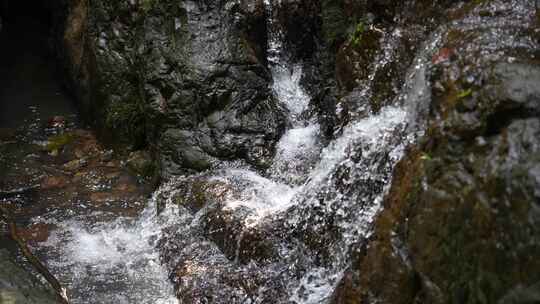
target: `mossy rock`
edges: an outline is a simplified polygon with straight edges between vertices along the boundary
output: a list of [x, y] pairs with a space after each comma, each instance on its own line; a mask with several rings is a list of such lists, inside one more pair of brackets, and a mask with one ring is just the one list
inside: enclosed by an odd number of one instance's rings
[[135, 148], [144, 148], [146, 145], [146, 127], [147, 115], [144, 103], [140, 101], [117, 101], [110, 104], [106, 111], [106, 127], [116, 133], [118, 138], [123, 138], [123, 141], [130, 144]]
[[144, 178], [152, 178], [158, 174], [158, 169], [152, 157], [149, 152], [143, 150], [139, 151], [131, 152], [126, 162], [128, 169], [134, 174]]
[[65, 146], [70, 144], [74, 142], [76, 138], [76, 135], [72, 133], [68, 132], [62, 134], [53, 136], [48, 139], [47, 143], [44, 148], [46, 151], [51, 152], [58, 151], [62, 150]]
[[380, 32], [371, 29], [367, 29], [363, 23], [359, 23], [355, 28], [355, 30], [343, 47], [340, 50], [337, 55], [336, 62], [336, 70], [338, 82], [345, 90], [349, 91], [357, 86], [357, 80], [366, 79], [370, 71], [371, 64], [380, 50], [381, 45], [379, 40], [382, 36]]

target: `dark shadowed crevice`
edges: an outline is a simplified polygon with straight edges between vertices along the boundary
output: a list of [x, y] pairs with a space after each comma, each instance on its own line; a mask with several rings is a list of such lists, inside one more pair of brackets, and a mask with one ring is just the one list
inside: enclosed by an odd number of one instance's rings
[[522, 108], [515, 109], [511, 109], [504, 111], [500, 111], [495, 113], [487, 118], [486, 125], [485, 136], [494, 136], [501, 133], [501, 131], [509, 126], [513, 122], [517, 120], [524, 119], [533, 118], [538, 116], [537, 112]]
[[47, 1], [11, 1], [3, 0], [1, 2], [0, 14], [2, 21], [0, 36], [0, 127], [17, 127], [26, 119], [35, 119], [39, 118], [43, 120], [55, 115], [68, 116], [74, 115], [76, 111], [71, 99], [64, 91], [57, 77], [52, 35], [53, 21], [53, 11]]

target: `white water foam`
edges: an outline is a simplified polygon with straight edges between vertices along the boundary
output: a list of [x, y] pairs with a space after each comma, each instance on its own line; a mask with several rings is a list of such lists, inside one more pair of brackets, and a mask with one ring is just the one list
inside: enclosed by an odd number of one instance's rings
[[302, 70], [302, 66], [298, 64], [292, 66], [292, 68], [287, 66], [282, 62], [278, 62], [271, 67], [273, 82], [272, 88], [274, 93], [277, 98], [286, 108], [289, 112], [289, 119], [294, 127], [307, 123], [301, 120], [300, 116], [307, 108], [309, 104], [310, 98], [301, 85]]
[[119, 218], [111, 222], [99, 222], [92, 224], [84, 217], [57, 223], [58, 227], [40, 249], [47, 251], [49, 266], [59, 279], [68, 289], [71, 302], [75, 304], [81, 303], [142, 303], [175, 304], [179, 302], [174, 295], [174, 289], [168, 278], [166, 269], [161, 265], [155, 243], [163, 228], [171, 224], [167, 221], [175, 218], [170, 214], [155, 215], [156, 207], [152, 198], [150, 205], [145, 210], [139, 219], [127, 218]]
[[243, 190], [239, 199], [234, 198], [227, 201], [226, 206], [231, 209], [235, 209], [241, 206], [248, 207], [254, 211], [255, 215], [249, 218], [249, 222], [253, 223], [267, 216], [286, 209], [291, 206], [292, 200], [297, 191], [297, 189], [286, 184], [280, 183], [261, 176], [255, 172], [248, 170], [232, 169], [226, 171], [225, 175], [220, 178], [227, 183], [232, 184], [239, 182], [243, 183]]
[[305, 127], [300, 127], [287, 130], [277, 145], [276, 152], [273, 162], [269, 171], [272, 177], [281, 182], [291, 185], [299, 185], [305, 182], [307, 175], [312, 169], [319, 157], [321, 148], [320, 137], [320, 126], [317, 124], [311, 124]]

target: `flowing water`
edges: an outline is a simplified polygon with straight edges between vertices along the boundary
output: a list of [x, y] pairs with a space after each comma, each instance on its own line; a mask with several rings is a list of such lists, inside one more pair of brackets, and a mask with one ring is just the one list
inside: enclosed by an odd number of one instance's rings
[[[166, 223], [156, 216], [151, 205], [136, 219], [125, 217], [110, 221], [118, 215], [113, 212], [92, 212], [88, 202], [77, 202], [77, 208], [57, 208], [63, 204], [52, 200], [41, 215], [32, 219], [32, 224], [45, 224], [55, 227], [47, 241], [33, 248], [37, 255], [43, 258], [50, 269], [67, 288], [72, 303], [177, 303], [166, 269], [161, 265], [155, 246], [161, 225]], [[72, 129], [74, 123], [78, 125], [75, 107], [56, 78], [54, 59], [47, 52], [47, 28], [32, 17], [23, 16], [6, 24], [0, 33], [1, 50], [0, 77], [2, 84], [0, 91], [0, 128], [11, 128], [19, 131], [16, 141], [23, 164], [13, 164], [12, 171], [29, 169], [32, 165], [24, 165], [37, 161], [42, 153], [26, 148], [46, 141], [48, 136], [57, 134], [50, 130], [43, 130], [43, 124], [49, 128], [47, 120], [56, 115], [67, 122], [66, 129]], [[48, 174], [36, 169], [41, 168], [39, 162], [31, 171], [17, 174], [31, 176], [30, 183], [39, 183], [40, 178]], [[14, 198], [13, 201], [21, 201], [31, 209], [33, 204], [39, 205], [38, 200], [47, 201], [47, 189], [39, 197], [27, 203], [23, 198]], [[92, 190], [98, 192], [110, 186], [90, 181]], [[1, 179], [8, 184], [17, 182]], [[62, 156], [58, 156], [57, 161], [61, 162]], [[75, 190], [83, 193], [83, 188]], [[27, 156], [28, 151], [34, 151]], [[107, 206], [100, 208], [106, 210]]]
[[155, 249], [155, 242], [161, 230], [162, 225], [168, 224], [165, 218], [155, 216], [155, 205], [150, 204], [143, 212], [139, 219], [127, 218], [120, 218], [116, 220], [101, 222], [95, 219], [102, 215], [94, 214], [74, 217], [69, 220], [56, 221], [45, 218], [40, 222], [52, 223], [58, 227], [40, 249], [47, 251], [48, 265], [69, 291], [69, 296], [73, 303], [152, 303], [167, 304], [178, 303], [173, 294], [173, 288], [167, 277], [166, 271], [161, 265], [158, 254]]
[[[327, 303], [357, 247], [369, 236], [372, 223], [381, 206], [382, 198], [389, 187], [394, 166], [404, 154], [405, 148], [421, 135], [424, 125], [422, 118], [429, 101], [429, 88], [425, 77], [428, 64], [439, 39], [437, 35], [431, 37], [409, 71], [401, 94], [388, 106], [375, 113], [352, 119], [337, 138], [324, 147], [316, 117], [309, 114], [310, 95], [301, 87], [302, 63], [291, 63], [282, 46], [280, 29], [270, 20], [269, 62], [272, 73], [274, 94], [287, 110], [290, 128], [286, 131], [277, 145], [275, 157], [269, 170], [260, 172], [247, 167], [223, 164], [222, 168], [196, 176], [183, 176], [172, 179], [158, 190], [159, 196], [169, 213], [176, 214], [178, 222], [163, 235], [160, 244], [162, 255], [177, 287], [177, 294], [184, 302], [205, 303], [205, 300], [218, 303]], [[385, 48], [372, 71], [373, 75], [396, 55], [393, 47], [401, 32], [397, 30], [384, 36]], [[189, 201], [198, 200], [197, 187], [200, 183], [206, 192], [204, 206], [193, 206]], [[361, 100], [368, 99], [374, 76], [368, 78], [365, 88], [357, 97]], [[272, 2], [266, 1], [269, 16], [273, 15]]]
[[[283, 48], [281, 31], [270, 16], [269, 21], [269, 63], [273, 78], [272, 88], [276, 97], [286, 110], [290, 126], [278, 143], [271, 167], [264, 173], [243, 165], [224, 163], [213, 171], [194, 176], [175, 177], [164, 183], [153, 195], [143, 213], [136, 219], [96, 220], [97, 214], [73, 216], [68, 220], [57, 220], [53, 215], [39, 220], [52, 222], [58, 227], [45, 245], [49, 266], [67, 286], [75, 303], [177, 303], [176, 295], [185, 303], [327, 303], [348, 264], [355, 247], [369, 236], [371, 225], [389, 186], [393, 168], [402, 156], [406, 147], [420, 135], [423, 127], [421, 116], [429, 97], [425, 74], [429, 56], [437, 42], [437, 37], [432, 37], [414, 63], [400, 94], [392, 104], [366, 116], [353, 119], [334, 140], [324, 146], [317, 118], [308, 111], [311, 100], [309, 93], [301, 85], [303, 63], [291, 62]], [[394, 32], [385, 37], [387, 49], [376, 63], [382, 67], [391, 59]], [[368, 99], [370, 83], [366, 83], [365, 89], [358, 99]], [[273, 4], [267, 0], [268, 15], [273, 16]], [[207, 199], [201, 204], [195, 203], [201, 195]]]

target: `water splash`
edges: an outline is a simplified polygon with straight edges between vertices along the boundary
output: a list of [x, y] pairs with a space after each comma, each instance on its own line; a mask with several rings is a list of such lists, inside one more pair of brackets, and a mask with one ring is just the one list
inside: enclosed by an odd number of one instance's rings
[[156, 242], [163, 228], [171, 224], [170, 220], [174, 218], [171, 214], [156, 215], [155, 199], [151, 201], [139, 219], [129, 218], [119, 218], [111, 222], [104, 222], [89, 220], [92, 216], [100, 218], [100, 214], [82, 216], [66, 221], [54, 221], [57, 228], [45, 243], [40, 246], [39, 251], [45, 251], [48, 257], [48, 265], [69, 290], [72, 303], [147, 303], [174, 304], [179, 302], [174, 296], [173, 287], [166, 274], [167, 272], [161, 264], [158, 253], [155, 248]]
[[[426, 75], [432, 52], [436, 48], [439, 38], [436, 34], [428, 42], [424, 51], [415, 60], [408, 74], [402, 91], [389, 106], [367, 116], [354, 117], [337, 138], [323, 148], [321, 143], [320, 127], [305, 113], [311, 99], [301, 85], [301, 64], [288, 64], [286, 56], [280, 56], [279, 43], [270, 44], [276, 46], [271, 63], [274, 93], [289, 115], [290, 128], [286, 131], [277, 145], [276, 154], [269, 170], [261, 172], [248, 168], [231, 168], [202, 174], [196, 177], [179, 177], [170, 181], [162, 193], [173, 205], [173, 197], [187, 193], [178, 190], [198, 183], [209, 184], [216, 181], [226, 190], [221, 196], [209, 195], [203, 199], [205, 205], [195, 210], [180, 205], [183, 220], [163, 238], [163, 255], [171, 257], [168, 262], [169, 269], [204, 269], [209, 272], [189, 271], [178, 277], [179, 294], [193, 294], [208, 298], [217, 303], [241, 302], [250, 303], [262, 303], [269, 300], [278, 303], [328, 303], [344, 271], [349, 265], [352, 248], [369, 237], [374, 219], [382, 207], [381, 202], [389, 188], [394, 166], [402, 157], [406, 148], [421, 135], [424, 124], [421, 118], [429, 103], [429, 88]], [[380, 67], [372, 69], [373, 75], [394, 56], [392, 46], [397, 42], [389, 38], [378, 63]], [[371, 93], [367, 88], [360, 98], [369, 98]], [[197, 200], [198, 194], [190, 193], [187, 200]], [[238, 281], [256, 285], [248, 288]], [[210, 186], [205, 193], [216, 192]]]
[[291, 205], [292, 199], [298, 190], [286, 184], [277, 182], [261, 176], [254, 171], [248, 170], [231, 169], [226, 171], [221, 180], [229, 184], [242, 183], [241, 197], [228, 199], [226, 204], [226, 208], [235, 209], [244, 206], [254, 210], [255, 214], [249, 219], [252, 221], [256, 219], [261, 219], [267, 216], [286, 209]]
[[[84, 218], [65, 222], [47, 244], [60, 257], [51, 265], [79, 294], [75, 296], [75, 303], [176, 303], [166, 273], [170, 274], [181, 302], [194, 303], [212, 302], [217, 303], [327, 303], [350, 261], [351, 247], [369, 237], [374, 218], [381, 208], [381, 202], [389, 186], [394, 166], [402, 156], [406, 147], [420, 135], [423, 125], [421, 118], [429, 101], [429, 88], [425, 76], [431, 53], [437, 44], [437, 37], [430, 39], [425, 50], [414, 62], [401, 93], [392, 104], [369, 116], [353, 117], [338, 137], [323, 148], [319, 126], [307, 112], [311, 99], [302, 85], [302, 64], [289, 62], [282, 45], [283, 34], [274, 20], [273, 1], [265, 0], [269, 17], [269, 61], [273, 79], [272, 90], [288, 114], [289, 128], [277, 144], [275, 157], [269, 170], [263, 172], [247, 167], [231, 166], [193, 176], [173, 177], [157, 190], [141, 217], [137, 220], [124, 218], [115, 221], [86, 225]], [[385, 45], [358, 99], [359, 107], [369, 99], [375, 73], [394, 57], [395, 39], [386, 37], [383, 41]], [[154, 214], [158, 208], [164, 211], [159, 215]]]

